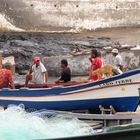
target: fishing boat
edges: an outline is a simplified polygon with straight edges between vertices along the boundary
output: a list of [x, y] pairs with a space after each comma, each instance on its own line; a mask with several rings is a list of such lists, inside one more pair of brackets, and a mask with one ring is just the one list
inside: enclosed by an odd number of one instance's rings
[[82, 124], [84, 122], [93, 129], [93, 133], [88, 135], [65, 137], [50, 139], [53, 140], [104, 140], [102, 139], [109, 140], [113, 140], [111, 139], [118, 140], [136, 140], [140, 139], [140, 116], [139, 112], [123, 112], [110, 115], [111, 114], [92, 114], [78, 113], [74, 113], [65, 111], [61, 111], [47, 110], [44, 109], [33, 112], [33, 113], [38, 116], [42, 116], [43, 118], [47, 118], [51, 116], [52, 115], [53, 117], [58, 116], [63, 116], [70, 119], [71, 118], [75, 118], [75, 117], [81, 121]]
[[41, 116], [48, 119], [52, 115], [53, 117], [58, 116], [62, 116], [70, 119], [71, 118], [75, 118], [75, 117], [81, 121], [81, 123], [85, 122], [86, 124], [92, 128], [93, 132], [94, 133], [86, 135], [78, 136], [73, 136], [50, 139], [53, 140], [104, 140], [102, 139], [109, 140], [113, 140], [111, 139], [118, 140], [136, 140], [140, 139], [140, 114], [135, 112], [131, 113], [126, 112], [113, 114], [112, 115], [108, 114], [92, 114], [78, 113], [74, 113], [65, 111], [61, 111], [47, 110], [43, 109], [33, 112], [33, 113], [38, 116]]
[[10, 104], [16, 104], [14, 105], [24, 104], [26, 108], [33, 108], [40, 109], [45, 108], [53, 110], [69, 111], [74, 110], [83, 110], [87, 109], [93, 112], [99, 112], [99, 106], [101, 105], [106, 108], [108, 108], [111, 106], [118, 112], [134, 111], [136, 110], [139, 103], [139, 93], [138, 89], [140, 84], [140, 69], [135, 69], [137, 70], [132, 70], [119, 75], [114, 76], [106, 79], [100, 80], [94, 82], [92, 81], [84, 83], [76, 84], [68, 86], [64, 86], [62, 85], [46, 88], [30, 88], [10, 89], [8, 88], [0, 89], [0, 105], [2, 106], [6, 106]]

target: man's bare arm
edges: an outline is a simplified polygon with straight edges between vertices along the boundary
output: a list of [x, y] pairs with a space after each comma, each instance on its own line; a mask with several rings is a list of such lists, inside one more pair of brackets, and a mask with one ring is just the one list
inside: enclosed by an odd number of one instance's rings
[[45, 75], [45, 81], [47, 84], [48, 80], [48, 72], [46, 70]]
[[13, 81], [11, 81], [10, 85], [12, 89], [15, 89], [15, 86]]

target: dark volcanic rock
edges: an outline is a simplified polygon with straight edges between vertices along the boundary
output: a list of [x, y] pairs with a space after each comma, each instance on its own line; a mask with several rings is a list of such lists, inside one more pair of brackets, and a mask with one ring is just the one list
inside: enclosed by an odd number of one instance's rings
[[[3, 55], [5, 56], [9, 56], [11, 55], [15, 57], [16, 65], [16, 70], [20, 73], [28, 69], [32, 60], [33, 56], [38, 55], [42, 58], [44, 57], [57, 56], [63, 56], [67, 55], [75, 49], [76, 47], [84, 49], [91, 48], [96, 48], [101, 49], [104, 47], [111, 46], [112, 42], [110, 38], [96, 38], [92, 36], [88, 36], [79, 34], [69, 33], [38, 33], [18, 32], [7, 32], [5, 33], [1, 33], [0, 36], [0, 49], [4, 51]], [[48, 71], [52, 71], [50, 70], [48, 69]]]

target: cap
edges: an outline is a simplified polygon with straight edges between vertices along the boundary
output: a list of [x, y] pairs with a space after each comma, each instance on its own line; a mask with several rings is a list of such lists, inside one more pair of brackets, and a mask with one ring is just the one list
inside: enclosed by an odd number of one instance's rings
[[35, 56], [33, 60], [36, 62], [41, 60], [40, 59], [38, 56], [37, 56]]
[[117, 53], [118, 55], [118, 49], [114, 49], [113, 48], [112, 53]]
[[13, 65], [9, 62], [5, 62], [4, 64], [3, 62], [3, 66], [9, 66]]

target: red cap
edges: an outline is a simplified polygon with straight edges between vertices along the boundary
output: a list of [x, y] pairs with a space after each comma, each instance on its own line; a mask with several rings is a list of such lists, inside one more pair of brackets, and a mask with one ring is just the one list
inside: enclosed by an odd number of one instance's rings
[[34, 57], [34, 62], [40, 61], [40, 58], [37, 56]]

